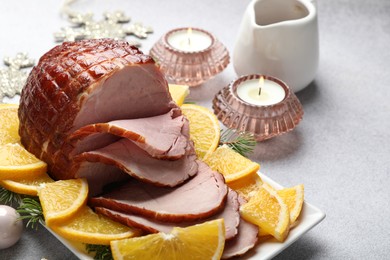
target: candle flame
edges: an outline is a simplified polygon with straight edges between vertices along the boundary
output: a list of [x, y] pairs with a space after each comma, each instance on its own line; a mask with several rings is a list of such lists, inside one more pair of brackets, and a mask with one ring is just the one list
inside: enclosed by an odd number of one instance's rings
[[192, 29], [190, 26], [187, 31], [188, 43], [189, 47], [191, 44], [192, 30]]
[[264, 85], [264, 78], [262, 75], [259, 80], [259, 90], [258, 95], [261, 95], [261, 91]]

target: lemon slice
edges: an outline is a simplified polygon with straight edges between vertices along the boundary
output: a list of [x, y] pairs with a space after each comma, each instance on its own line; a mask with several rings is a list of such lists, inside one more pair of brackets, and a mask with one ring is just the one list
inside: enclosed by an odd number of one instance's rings
[[287, 236], [289, 232], [290, 224], [290, 217], [289, 210], [287, 206], [283, 201], [281, 197], [277, 194], [275, 190], [270, 189], [266, 186], [262, 186], [254, 196], [245, 204], [240, 207], [240, 212], [242, 217], [246, 220], [250, 222], [259, 226], [266, 233], [270, 234], [278, 240], [283, 242]]
[[210, 156], [205, 159], [205, 162], [214, 170], [219, 172], [224, 175], [226, 183], [229, 183], [237, 180], [251, 174], [255, 173], [260, 169], [260, 165], [248, 159], [236, 152], [226, 145], [221, 145], [223, 146], [217, 148]]
[[189, 90], [189, 86], [183, 85], [169, 84], [169, 91], [173, 100], [175, 101], [178, 106], [181, 106], [184, 102], [185, 98], [189, 95], [190, 91]]
[[225, 238], [225, 231], [223, 219], [219, 219], [184, 228], [175, 227], [170, 234], [160, 233], [116, 241], [111, 241], [111, 248], [113, 256], [115, 260], [122, 259], [146, 259], [151, 260], [184, 259], [220, 259], [224, 248]]
[[50, 227], [54, 224], [64, 222], [72, 218], [77, 212], [81, 208], [85, 206], [88, 194], [88, 185], [86, 179], [72, 179], [68, 180], [63, 180], [45, 184], [41, 185], [38, 189], [38, 194], [41, 204], [46, 224]]
[[91, 244], [109, 245], [111, 240], [117, 240], [132, 237], [141, 233], [137, 230], [133, 229], [116, 222], [104, 216], [96, 214], [88, 206], [83, 206], [78, 213], [66, 222], [59, 224], [52, 225], [51, 227], [57, 234], [70, 240]]
[[18, 143], [9, 143], [4, 145], [0, 146], [0, 180], [10, 180], [31, 179], [40, 175], [46, 172], [47, 168], [47, 164], [37, 158]]
[[0, 146], [3, 145], [10, 143], [15, 143], [20, 142], [20, 138], [18, 132], [19, 127], [18, 110], [18, 105], [12, 104], [0, 104], [0, 118], [1, 122], [0, 129]]
[[38, 194], [37, 191], [38, 187], [42, 184], [54, 182], [54, 180], [49, 177], [46, 173], [45, 173], [30, 179], [22, 179], [17, 181], [7, 180], [0, 180], [0, 186], [10, 191], [20, 194], [35, 196], [39, 195]]
[[190, 104], [183, 104], [181, 107], [183, 114], [186, 116], [190, 123], [190, 137], [194, 142], [195, 150], [197, 155], [199, 159], [205, 159], [218, 147], [220, 138], [220, 127], [219, 122], [217, 118], [211, 111], [204, 107], [196, 105]]

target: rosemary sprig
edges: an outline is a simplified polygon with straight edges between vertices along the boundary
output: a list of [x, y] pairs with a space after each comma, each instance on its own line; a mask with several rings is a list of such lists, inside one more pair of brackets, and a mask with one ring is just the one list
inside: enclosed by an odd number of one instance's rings
[[15, 206], [20, 204], [22, 200], [21, 196], [18, 194], [8, 190], [0, 186], [0, 203], [5, 204], [11, 206]]
[[95, 253], [94, 259], [97, 260], [111, 260], [113, 259], [112, 254], [110, 247], [111, 246], [104, 245], [86, 244], [86, 249], [88, 253]]
[[252, 153], [256, 145], [256, 141], [253, 134], [246, 132], [237, 132], [231, 129], [226, 129], [221, 131], [220, 146], [225, 144], [227, 145], [232, 149], [243, 156], [246, 157], [251, 153]]
[[31, 224], [31, 228], [38, 230], [38, 223], [44, 223], [44, 218], [42, 208], [41, 206], [38, 198], [27, 197], [22, 199], [22, 201], [17, 210], [17, 212], [21, 215], [20, 219], [24, 219], [28, 220], [26, 227], [29, 227]]

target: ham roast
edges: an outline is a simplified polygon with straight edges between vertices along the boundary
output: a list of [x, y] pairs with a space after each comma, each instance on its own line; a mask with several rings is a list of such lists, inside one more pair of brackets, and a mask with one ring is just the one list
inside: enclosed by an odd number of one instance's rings
[[31, 72], [22, 91], [18, 113], [20, 123], [19, 132], [22, 143], [26, 149], [48, 164], [49, 173], [55, 180], [85, 177], [88, 181], [90, 193], [89, 205], [95, 207], [97, 211], [117, 221], [139, 227], [150, 232], [167, 231], [174, 226], [184, 226], [212, 219], [221, 218], [225, 219], [228, 242], [224, 257], [243, 254], [257, 242], [257, 228], [241, 220], [238, 211], [239, 199], [234, 191], [229, 191], [221, 174], [213, 171], [204, 163], [197, 160], [193, 145], [189, 135], [189, 122], [182, 114], [180, 108], [172, 101], [167, 82], [152, 58], [126, 42], [110, 39], [99, 39], [63, 43], [44, 54]]
[[50, 175], [56, 179], [65, 179], [74, 178], [75, 172], [69, 172], [74, 160], [68, 156], [67, 139], [70, 134], [84, 126], [91, 124], [102, 123], [118, 120], [151, 117], [166, 114], [173, 108], [177, 107], [172, 100], [168, 90], [167, 82], [151, 57], [142, 53], [135, 47], [130, 45], [126, 42], [109, 39], [75, 41], [60, 44], [41, 57], [38, 63], [31, 72], [21, 95], [19, 113], [20, 127], [19, 132], [22, 143], [28, 150], [48, 164]]

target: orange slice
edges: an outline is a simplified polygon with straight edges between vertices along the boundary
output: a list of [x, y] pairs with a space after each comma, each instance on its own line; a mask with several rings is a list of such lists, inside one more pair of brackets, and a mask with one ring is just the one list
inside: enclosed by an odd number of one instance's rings
[[86, 179], [72, 179], [68, 180], [64, 180], [58, 181], [52, 183], [48, 183], [41, 185], [38, 189], [38, 194], [41, 204], [46, 224], [50, 227], [54, 224], [64, 222], [72, 218], [79, 210], [81, 208], [85, 206], [88, 194], [88, 185]]
[[186, 116], [190, 123], [190, 137], [194, 144], [196, 153], [199, 159], [205, 159], [218, 147], [220, 138], [220, 127], [219, 122], [217, 118], [211, 111], [204, 107], [192, 104], [183, 104], [181, 107], [183, 114]]
[[7, 180], [0, 180], [0, 186], [10, 191], [20, 194], [35, 196], [39, 195], [38, 194], [37, 190], [40, 185], [42, 184], [54, 182], [54, 180], [49, 177], [46, 173], [45, 173], [31, 179], [22, 179], [17, 181]]
[[185, 98], [189, 95], [190, 91], [189, 90], [189, 86], [183, 85], [169, 84], [169, 91], [173, 100], [175, 101], [178, 106], [181, 106], [184, 102]]
[[0, 118], [1, 122], [0, 129], [0, 146], [10, 143], [15, 143], [20, 142], [20, 138], [18, 132], [19, 127], [18, 110], [18, 105], [14, 104], [0, 104]]
[[52, 225], [51, 227], [57, 234], [70, 240], [91, 244], [109, 245], [111, 240], [117, 240], [131, 237], [140, 233], [139, 231], [128, 227], [114, 221], [104, 216], [96, 214], [88, 206], [83, 206], [77, 214], [64, 223]]
[[290, 188], [286, 188], [279, 190], [277, 190], [277, 193], [282, 199], [285, 202], [289, 209], [290, 215], [290, 222], [291, 224], [295, 223], [299, 216], [301, 212], [303, 204], [304, 198], [304, 186], [305, 185], [301, 184]]
[[8, 143], [0, 146], [0, 180], [10, 180], [31, 179], [40, 175], [46, 172], [47, 168], [47, 164], [37, 158], [18, 143]]
[[263, 185], [256, 194], [245, 204], [240, 207], [240, 212], [242, 217], [246, 220], [254, 224], [258, 225], [261, 229], [270, 234], [278, 240], [282, 242], [287, 236], [289, 232], [290, 224], [290, 216], [289, 211], [287, 205], [283, 201], [281, 197], [273, 190]]
[[150, 235], [111, 242], [111, 248], [114, 259], [141, 259], [156, 260], [179, 259], [220, 259], [224, 248], [225, 238], [225, 232], [223, 218], [184, 228], [175, 227], [170, 234], [160, 233]]
[[222, 145], [212, 152], [210, 156], [205, 159], [205, 162], [214, 170], [219, 172], [224, 175], [226, 183], [229, 183], [237, 180], [251, 174], [255, 173], [260, 169], [260, 165], [252, 161], [231, 149], [228, 145]]

